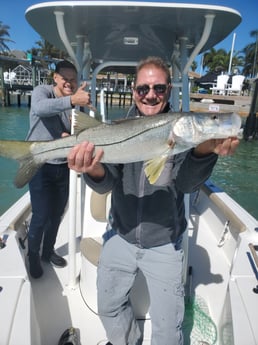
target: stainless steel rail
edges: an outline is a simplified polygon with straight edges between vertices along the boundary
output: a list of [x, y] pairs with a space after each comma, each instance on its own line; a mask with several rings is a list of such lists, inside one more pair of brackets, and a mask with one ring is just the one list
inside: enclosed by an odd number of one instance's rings
[[254, 245], [251, 243], [249, 243], [249, 247], [253, 257], [254, 261], [256, 265], [257, 271], [258, 269], [258, 256], [256, 250], [258, 250], [258, 246]]

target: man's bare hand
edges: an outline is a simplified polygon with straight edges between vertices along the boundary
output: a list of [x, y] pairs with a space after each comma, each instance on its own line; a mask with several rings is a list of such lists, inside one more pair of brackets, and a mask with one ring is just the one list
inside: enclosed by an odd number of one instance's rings
[[235, 138], [229, 138], [225, 139], [211, 139], [204, 142], [198, 145], [194, 150], [194, 154], [197, 156], [203, 156], [211, 153], [215, 153], [221, 156], [233, 155], [235, 152], [239, 144], [239, 139]]
[[85, 91], [85, 89], [86, 85], [88, 84], [84, 81], [80, 87], [77, 90], [71, 97], [71, 104], [74, 106], [78, 105], [81, 106], [90, 106], [91, 104], [90, 92]]
[[105, 171], [103, 166], [100, 161], [104, 153], [102, 149], [100, 149], [95, 152], [94, 144], [86, 141], [77, 145], [72, 148], [68, 155], [68, 164], [69, 168], [76, 171], [76, 172], [89, 174], [92, 178], [100, 179], [104, 177]]

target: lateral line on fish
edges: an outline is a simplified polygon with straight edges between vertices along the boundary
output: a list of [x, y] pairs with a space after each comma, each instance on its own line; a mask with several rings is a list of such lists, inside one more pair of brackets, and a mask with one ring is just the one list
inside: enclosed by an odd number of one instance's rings
[[[112, 141], [110, 143], [106, 143], [104, 142], [100, 144], [95, 144], [96, 147], [106, 147], [126, 142], [132, 139], [153, 129], [154, 128], [159, 128], [167, 125], [167, 121], [158, 125], [141, 130], [140, 130], [134, 134], [131, 134], [130, 137], [126, 137], [122, 138], [119, 140], [114, 140], [112, 137]], [[60, 148], [59, 146], [57, 147], [52, 147], [48, 149], [44, 150], [45, 155], [48, 152], [58, 151]], [[51, 141], [36, 141], [37, 146], [39, 144], [43, 144], [50, 143], [53, 141], [49, 140]], [[31, 151], [33, 152], [34, 156], [39, 155], [37, 154], [42, 154], [42, 151], [38, 152], [37, 152], [32, 149]], [[71, 138], [72, 136], [69, 137], [60, 139], [59, 138], [60, 142], [64, 142], [65, 139], [70, 140], [67, 138]], [[70, 149], [75, 145], [68, 145], [67, 144], [66, 149]], [[78, 138], [80, 134], [79, 132], [78, 134], [74, 134], [73, 137]], [[97, 132], [97, 126], [95, 129]], [[114, 126], [112, 125], [106, 125], [109, 126]], [[34, 142], [30, 142], [33, 143], [35, 143]]]

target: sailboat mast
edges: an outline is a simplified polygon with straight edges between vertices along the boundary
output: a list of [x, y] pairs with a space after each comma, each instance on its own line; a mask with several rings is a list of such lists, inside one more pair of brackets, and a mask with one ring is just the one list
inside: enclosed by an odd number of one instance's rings
[[228, 70], [228, 74], [230, 75], [231, 73], [232, 61], [234, 50], [235, 41], [236, 33], [234, 33], [233, 36], [232, 45], [231, 49], [230, 60]]

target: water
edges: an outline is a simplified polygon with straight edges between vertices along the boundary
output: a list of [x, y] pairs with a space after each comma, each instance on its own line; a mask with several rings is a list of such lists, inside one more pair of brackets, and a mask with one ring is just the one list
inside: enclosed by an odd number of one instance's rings
[[[235, 155], [228, 157], [220, 157], [212, 175], [212, 181], [226, 192], [258, 220], [258, 141], [247, 142], [242, 141]], [[19, 107], [14, 106], [10, 107], [0, 107], [0, 139], [24, 140], [28, 131], [29, 119], [29, 109], [26, 105]], [[14, 177], [17, 166], [16, 162], [9, 160], [0, 157], [1, 172], [0, 173], [0, 214], [6, 211], [28, 188], [26, 187], [19, 189], [15, 188], [12, 181]], [[126, 109], [113, 108], [112, 113], [116, 115], [126, 113]]]
[[257, 219], [258, 219], [258, 140], [247, 142], [241, 139], [240, 145], [233, 156], [224, 157], [220, 157], [218, 162], [213, 170], [212, 179], [214, 183], [225, 191], [236, 201]]
[[[0, 107], [0, 138], [3, 139], [20, 140], [24, 140], [26, 136], [28, 130], [29, 122], [29, 107]], [[16, 161], [11, 160], [0, 157], [0, 212], [0, 216], [4, 212], [28, 190], [27, 186], [21, 189], [17, 189], [13, 184], [13, 181], [18, 164]]]

